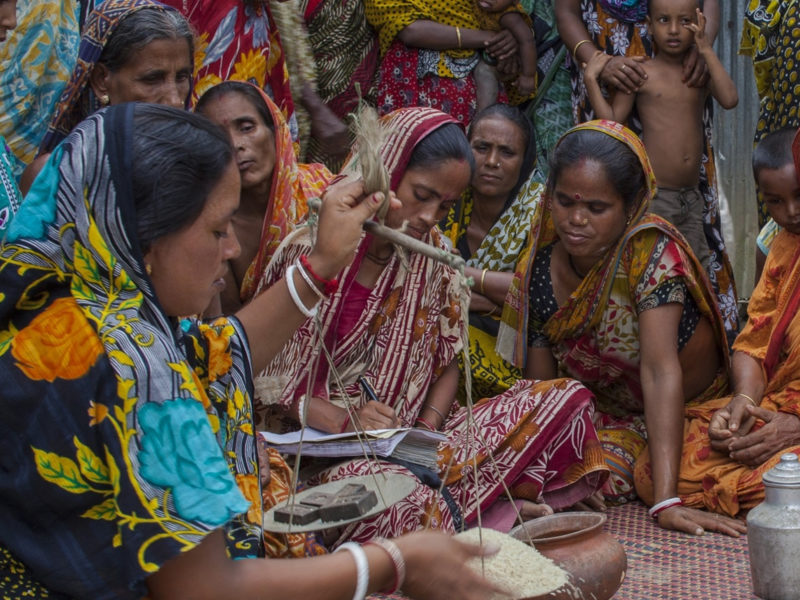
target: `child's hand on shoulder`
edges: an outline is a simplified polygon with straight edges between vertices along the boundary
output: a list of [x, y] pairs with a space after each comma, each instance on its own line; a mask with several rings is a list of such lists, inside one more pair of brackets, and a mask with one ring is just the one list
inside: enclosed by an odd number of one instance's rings
[[711, 47], [710, 41], [706, 36], [705, 28], [707, 20], [699, 8], [696, 9], [697, 19], [697, 23], [691, 23], [683, 25], [694, 33], [695, 43], [699, 51], [702, 51]]
[[537, 80], [536, 76], [529, 76], [520, 74], [514, 84], [517, 90], [521, 95], [526, 96], [530, 95], [536, 92], [537, 86]]
[[584, 78], [587, 79], [597, 80], [604, 67], [612, 57], [610, 55], [598, 50], [598, 51], [593, 54], [588, 63], [582, 63], [582, 67], [584, 70]]

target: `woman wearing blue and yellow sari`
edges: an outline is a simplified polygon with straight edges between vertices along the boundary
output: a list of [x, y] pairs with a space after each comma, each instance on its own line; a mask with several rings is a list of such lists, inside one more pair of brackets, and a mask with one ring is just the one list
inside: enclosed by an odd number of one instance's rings
[[[252, 370], [261, 371], [323, 293], [292, 272], [234, 316], [207, 323], [180, 316], [201, 312], [220, 288], [228, 260], [240, 251], [231, 220], [239, 201], [239, 174], [228, 135], [202, 117], [175, 108], [129, 102], [102, 110], [87, 119], [57, 147], [41, 176], [54, 183], [47, 193], [29, 195], [12, 223], [0, 252], [0, 435], [0, 587], [1, 597], [139, 598], [352, 598], [354, 589], [371, 592], [391, 586], [399, 574], [383, 545], [351, 548], [359, 562], [358, 577], [349, 553], [288, 560], [258, 559], [276, 548], [262, 533], [261, 477], [269, 475], [257, 458], [251, 406]], [[463, 564], [481, 551], [439, 533], [419, 532], [395, 540], [408, 568], [403, 590], [419, 598], [486, 598], [493, 587]], [[331, 279], [351, 260], [364, 220], [375, 213], [383, 196], [365, 196], [360, 182], [343, 182], [325, 190], [316, 244], [305, 259], [319, 277]], [[283, 555], [303, 554], [303, 543], [284, 538]]]
[[612, 474], [603, 490], [608, 499], [621, 502], [634, 497], [634, 467], [647, 446], [651, 460], [653, 497], [645, 498], [662, 527], [699, 534], [704, 527], [732, 534], [743, 530], [737, 522], [712, 519], [709, 514], [681, 506], [676, 491], [685, 408], [720, 395], [727, 386], [728, 357], [723, 324], [709, 283], [683, 237], [667, 221], [646, 212], [655, 190], [655, 177], [641, 141], [628, 128], [610, 121], [591, 121], [567, 131], [555, 148], [544, 202], [537, 207], [527, 249], [523, 252], [507, 298], [498, 340], [498, 350], [534, 380], [568, 376], [577, 379], [597, 396], [595, 423]]

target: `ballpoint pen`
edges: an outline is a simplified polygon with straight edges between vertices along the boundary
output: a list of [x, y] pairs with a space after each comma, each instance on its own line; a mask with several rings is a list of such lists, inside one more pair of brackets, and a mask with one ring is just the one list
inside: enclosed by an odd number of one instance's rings
[[358, 377], [358, 382], [370, 400], [377, 402], [380, 402], [374, 390], [363, 375]]

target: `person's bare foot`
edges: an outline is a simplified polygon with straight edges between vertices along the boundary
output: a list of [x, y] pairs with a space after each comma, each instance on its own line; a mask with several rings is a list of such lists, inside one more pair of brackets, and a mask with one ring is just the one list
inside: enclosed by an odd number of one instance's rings
[[519, 510], [521, 519], [525, 521], [548, 515], [553, 514], [553, 509], [548, 505], [544, 503], [539, 503], [528, 501], [523, 501]]

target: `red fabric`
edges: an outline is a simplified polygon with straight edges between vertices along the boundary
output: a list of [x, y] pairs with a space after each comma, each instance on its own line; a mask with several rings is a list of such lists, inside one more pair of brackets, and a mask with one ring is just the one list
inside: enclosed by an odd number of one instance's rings
[[472, 75], [461, 79], [457, 79], [428, 75], [417, 78], [418, 53], [415, 48], [410, 48], [396, 39], [382, 59], [380, 78], [378, 89], [378, 111], [383, 115], [399, 108], [415, 106], [426, 106], [440, 110], [450, 115], [466, 126], [470, 121], [476, 110], [476, 90]]

